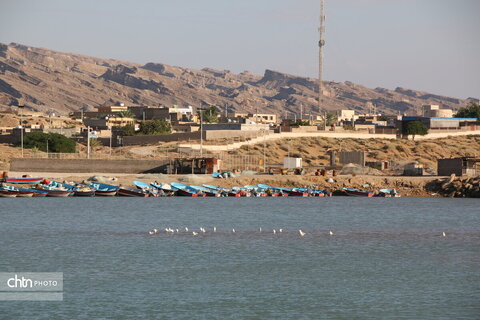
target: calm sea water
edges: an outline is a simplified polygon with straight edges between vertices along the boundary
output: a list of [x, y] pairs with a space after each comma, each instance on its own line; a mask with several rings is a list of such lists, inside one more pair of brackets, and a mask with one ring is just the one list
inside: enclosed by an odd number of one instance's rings
[[[0, 301], [0, 319], [332, 319], [480, 319], [480, 201], [464, 199], [367, 199], [342, 197], [326, 199], [266, 198], [244, 199], [222, 198], [193, 199], [171, 198], [145, 199], [130, 198], [54, 199], [0, 199], [0, 272], [64, 272], [64, 302], [36, 302]], [[146, 232], [154, 227], [197, 230], [204, 226], [208, 233], [194, 237], [189, 233], [149, 236]], [[299, 237], [298, 228], [307, 231], [306, 237]], [[283, 233], [274, 235], [274, 229], [283, 228]], [[214, 235], [211, 230], [214, 226], [218, 229]]]

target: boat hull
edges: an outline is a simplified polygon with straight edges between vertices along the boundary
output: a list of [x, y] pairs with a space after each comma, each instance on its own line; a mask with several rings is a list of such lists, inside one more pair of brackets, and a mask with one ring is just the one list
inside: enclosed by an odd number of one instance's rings
[[17, 197], [18, 193], [18, 191], [12, 191], [4, 190], [0, 190], [0, 197], [11, 198]]
[[33, 191], [18, 191], [17, 197], [28, 198], [30, 198], [34, 196], [35, 192]]
[[306, 192], [295, 191], [291, 190], [292, 191], [288, 190], [290, 191], [285, 191], [283, 192], [289, 195], [287, 196], [294, 197], [307, 197], [310, 195]]
[[198, 193], [194, 193], [186, 190], [180, 189], [176, 191], [176, 195], [178, 196], [187, 197], [199, 197], [199, 195]]
[[95, 196], [112, 197], [117, 195], [118, 190], [95, 190]]
[[93, 190], [89, 191], [76, 191], [74, 192], [74, 196], [81, 197], [91, 197], [95, 196], [95, 191]]
[[16, 184], [37, 184], [41, 183], [44, 179], [39, 177], [13, 177], [11, 178], [5, 178], [5, 182], [7, 183]]
[[372, 197], [374, 196], [374, 192], [367, 191], [363, 191], [359, 190], [358, 191], [352, 190], [344, 190], [345, 193], [349, 196], [366, 197]]
[[34, 192], [33, 197], [46, 197], [48, 193], [46, 192]]
[[118, 194], [119, 196], [130, 197], [149, 197], [149, 195], [148, 193], [144, 193], [140, 191], [121, 188], [118, 190]]
[[47, 197], [58, 197], [65, 198], [70, 196], [71, 195], [71, 191], [55, 190], [43, 190], [47, 192]]

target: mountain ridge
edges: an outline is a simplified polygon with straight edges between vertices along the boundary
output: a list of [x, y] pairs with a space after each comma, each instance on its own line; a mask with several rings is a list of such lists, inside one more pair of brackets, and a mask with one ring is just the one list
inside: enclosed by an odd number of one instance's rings
[[[245, 72], [235, 74], [227, 70], [219, 70], [211, 68], [196, 69], [179, 67], [155, 62], [142, 64], [112, 59], [99, 58], [75, 53], [67, 53], [13, 43], [8, 45], [0, 43], [0, 110], [25, 103], [31, 110], [46, 112], [52, 110], [62, 114], [79, 110], [92, 110], [96, 106], [120, 103], [128, 105], [174, 105], [187, 106], [215, 105], [223, 110], [227, 107], [229, 111], [274, 113], [282, 115], [287, 112], [299, 114], [302, 107], [304, 114], [317, 114], [321, 111], [317, 105], [318, 88], [316, 79], [297, 76], [267, 69], [263, 76]], [[349, 81], [342, 82], [325, 81], [322, 104], [326, 110], [352, 109], [362, 112], [367, 112], [375, 108], [377, 112], [392, 114], [418, 112], [423, 104], [438, 104], [443, 108], [457, 109], [467, 104], [470, 99], [460, 99], [399, 87], [394, 90], [379, 88], [371, 89]]]

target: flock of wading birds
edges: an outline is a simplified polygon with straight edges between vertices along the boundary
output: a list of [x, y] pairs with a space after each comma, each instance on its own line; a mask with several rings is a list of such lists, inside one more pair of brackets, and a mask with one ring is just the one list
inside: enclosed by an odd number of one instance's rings
[[[191, 236], [196, 236], [200, 234], [204, 234], [208, 232], [207, 231], [204, 227], [200, 227], [198, 231], [190, 231], [188, 227], [186, 227], [182, 230], [178, 229], [179, 228], [173, 229], [169, 227], [168, 227], [163, 230], [163, 233], [168, 234], [185, 233], [193, 235]], [[147, 233], [152, 236], [155, 235], [162, 233], [162, 231], [158, 229], [154, 228]], [[284, 230], [282, 229], [273, 229], [271, 232], [274, 234], [279, 234], [284, 232]], [[298, 233], [301, 237], [304, 237], [308, 233], [300, 229], [299, 228]], [[212, 232], [215, 233], [217, 232], [217, 228], [213, 226]], [[329, 235], [332, 236], [334, 235], [333, 231], [329, 230]], [[232, 233], [236, 233], [236, 230], [232, 228], [230, 232]], [[442, 231], [442, 236], [446, 238], [446, 233]], [[257, 229], [259, 232], [263, 232], [262, 228]]]

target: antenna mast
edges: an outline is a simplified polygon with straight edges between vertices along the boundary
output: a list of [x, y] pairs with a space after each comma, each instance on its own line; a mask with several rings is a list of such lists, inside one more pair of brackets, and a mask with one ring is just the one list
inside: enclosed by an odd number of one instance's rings
[[323, 59], [324, 55], [323, 48], [325, 45], [324, 35], [325, 33], [325, 15], [324, 10], [325, 4], [325, 0], [321, 0], [320, 7], [320, 24], [319, 31], [320, 35], [319, 46], [319, 64], [318, 81], [319, 79], [318, 88], [318, 107], [319, 111], [321, 111], [321, 107], [322, 105], [321, 100], [323, 88]]

